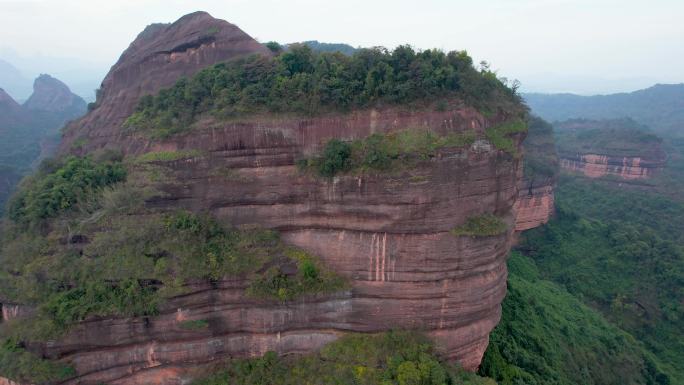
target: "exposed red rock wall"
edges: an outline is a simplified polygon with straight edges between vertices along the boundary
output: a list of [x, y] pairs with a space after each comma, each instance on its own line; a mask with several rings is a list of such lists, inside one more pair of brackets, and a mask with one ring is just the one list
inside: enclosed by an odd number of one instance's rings
[[553, 181], [549, 181], [549, 183], [534, 187], [525, 186], [520, 189], [519, 196], [515, 203], [514, 208], [516, 215], [515, 231], [523, 231], [538, 227], [548, 222], [555, 211], [554, 200], [554, 185]]
[[34, 309], [30, 307], [22, 305], [9, 303], [0, 303], [1, 313], [2, 317], [0, 318], [0, 322], [13, 320], [22, 317], [28, 316], [34, 313]]
[[[209, 210], [219, 218], [234, 225], [256, 225], [279, 230], [283, 240], [315, 253], [331, 268], [350, 279], [352, 290], [327, 297], [303, 299], [286, 304], [251, 300], [245, 296], [246, 281], [225, 281], [215, 288], [198, 285], [192, 294], [173, 299], [160, 315], [152, 318], [95, 320], [80, 324], [67, 338], [39, 347], [47, 356], [72, 362], [80, 376], [67, 383], [167, 384], [192, 375], [192, 370], [219, 359], [260, 355], [271, 349], [284, 354], [305, 352], [322, 346], [346, 332], [378, 332], [394, 328], [418, 328], [433, 336], [442, 354], [475, 371], [487, 346], [489, 332], [497, 324], [506, 287], [506, 256], [511, 245], [514, 223], [512, 208], [517, 195], [522, 162], [480, 140], [470, 148], [441, 150], [436, 158], [421, 162], [414, 168], [379, 174], [349, 175], [326, 179], [304, 174], [294, 166], [296, 159], [318, 150], [331, 137], [348, 139], [408, 128], [427, 129], [444, 133], [472, 130], [482, 135], [489, 122], [475, 111], [455, 104], [448, 111], [383, 109], [305, 120], [265, 118], [256, 121], [227, 123], [205, 122], [206, 128], [171, 140], [153, 142], [126, 135], [118, 143], [130, 157], [151, 150], [199, 150], [203, 156], [163, 163], [172, 179], [162, 187], [165, 194], [149, 203], [161, 207], [184, 207], [194, 210]], [[473, 215], [489, 212], [504, 217], [511, 227], [507, 233], [493, 237], [454, 237], [449, 231]], [[178, 327], [186, 319], [207, 319], [210, 326], [206, 330], [188, 331]]]
[[[317, 254], [325, 263], [350, 280], [351, 291], [281, 303], [256, 300], [245, 296], [245, 280], [222, 281], [213, 287], [197, 283], [187, 295], [171, 299], [158, 316], [147, 318], [92, 320], [78, 324], [67, 337], [45, 344], [35, 344], [30, 347], [52, 358], [73, 363], [79, 376], [65, 382], [71, 384], [179, 384], [208, 363], [227, 358], [259, 356], [271, 349], [286, 355], [314, 350], [348, 332], [378, 332], [396, 328], [418, 328], [433, 336], [443, 356], [461, 362], [465, 368], [475, 371], [486, 348], [490, 330], [497, 324], [506, 287], [506, 256], [510, 248], [514, 227], [513, 209], [521, 173], [521, 160], [497, 150], [481, 139], [469, 148], [441, 150], [434, 159], [419, 162], [415, 167], [377, 174], [349, 175], [326, 179], [303, 173], [294, 165], [297, 159], [317, 153], [330, 138], [359, 139], [374, 133], [420, 128], [444, 134], [473, 130], [483, 139], [485, 128], [507, 118], [501, 115], [490, 121], [473, 109], [452, 101], [444, 111], [389, 108], [307, 119], [262, 116], [239, 122], [200, 122], [194, 132], [163, 141], [152, 141], [140, 135], [122, 130], [121, 124], [133, 111], [139, 97], [173, 84], [181, 76], [188, 76], [213, 63], [253, 53], [268, 55], [269, 51], [234, 26], [198, 12], [169, 25], [150, 25], [131, 45], [104, 80], [99, 107], [68, 129], [61, 151], [67, 152], [76, 138], [87, 139], [81, 151], [91, 151], [105, 147], [121, 149], [129, 158], [151, 151], [199, 150], [200, 156], [159, 164], [167, 169], [169, 181], [161, 186], [164, 194], [148, 203], [153, 206], [208, 211], [227, 224], [276, 228], [285, 241]], [[489, 212], [504, 218], [510, 230], [495, 237], [454, 237], [449, 231], [471, 216]], [[208, 320], [207, 329], [189, 331], [179, 326], [185, 320]]]
[[185, 16], [171, 24], [152, 24], [139, 34], [108, 73], [102, 83], [97, 108], [82, 119], [70, 125], [66, 131], [61, 146], [61, 152], [70, 152], [72, 143], [78, 139], [84, 138], [93, 142], [88, 144], [88, 149], [96, 148], [116, 139], [122, 134], [122, 123], [133, 113], [140, 96], [157, 93], [162, 88], [173, 86], [181, 77], [192, 75], [202, 69], [214, 64], [253, 54], [271, 55], [270, 51], [234, 25], [222, 20], [214, 18], [204, 12], [196, 12]]
[[566, 170], [579, 172], [590, 178], [597, 178], [609, 175], [618, 177], [627, 180], [646, 179], [650, 177], [659, 169], [663, 167], [664, 160], [647, 160], [640, 157], [620, 157], [620, 158], [597, 154], [586, 154], [571, 158], [565, 157], [561, 158], [561, 167]]

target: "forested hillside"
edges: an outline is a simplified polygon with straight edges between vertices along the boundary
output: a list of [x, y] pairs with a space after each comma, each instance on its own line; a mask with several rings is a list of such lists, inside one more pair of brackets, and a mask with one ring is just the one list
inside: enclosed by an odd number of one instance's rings
[[658, 84], [649, 88], [628, 93], [622, 93], [606, 95], [584, 96], [569, 94], [544, 94], [532, 93], [523, 95], [525, 99], [534, 112], [546, 120], [553, 121], [564, 120], [574, 118], [601, 119], [631, 118], [642, 124], [646, 124], [659, 133], [682, 137], [684, 133], [684, 110], [681, 105], [684, 100], [684, 84]]

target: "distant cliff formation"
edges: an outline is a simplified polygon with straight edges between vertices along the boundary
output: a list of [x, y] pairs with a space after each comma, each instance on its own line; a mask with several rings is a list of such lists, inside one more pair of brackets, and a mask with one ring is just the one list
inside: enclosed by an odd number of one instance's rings
[[599, 121], [579, 119], [575, 119], [555, 124], [557, 139], [562, 169], [578, 173], [591, 178], [612, 177], [618, 180], [644, 180], [650, 178], [665, 166], [666, 155], [662, 147], [662, 140], [643, 126], [630, 119], [620, 119]]
[[537, 227], [547, 222], [555, 212], [554, 199], [554, 192], [559, 170], [559, 160], [555, 145], [552, 126], [541, 118], [534, 116], [529, 119], [528, 134], [523, 144], [524, 154], [524, 177], [519, 183], [519, 194], [515, 204], [516, 218], [515, 231], [522, 231]]

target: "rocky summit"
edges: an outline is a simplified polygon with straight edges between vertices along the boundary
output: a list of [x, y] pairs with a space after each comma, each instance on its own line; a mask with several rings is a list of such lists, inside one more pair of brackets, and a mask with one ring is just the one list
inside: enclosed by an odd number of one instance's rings
[[[258, 87], [271, 78], [249, 75], [261, 71], [276, 74], [282, 87], [301, 87], [300, 79], [320, 70], [316, 63], [338, 60], [342, 69], [353, 59], [326, 53], [316, 62], [308, 48], [295, 46], [279, 57], [235, 26], [199, 11], [170, 24], [153, 24], [138, 35], [104, 79], [95, 105], [86, 116], [68, 126], [60, 148], [63, 171], [44, 171], [51, 183], [72, 183], [57, 178], [86, 168], [89, 187], [57, 207], [30, 192], [45, 188], [39, 182], [18, 195], [8, 210], [16, 230], [41, 225], [39, 238], [55, 247], [41, 250], [50, 261], [76, 257], [87, 270], [92, 260], [114, 269], [102, 281], [106, 288], [92, 299], [124, 294], [123, 285], [160, 300], [136, 302], [145, 310], [115, 312], [110, 308], [71, 313], [95, 286], [78, 283], [98, 271], [72, 278], [50, 295], [55, 301], [38, 305], [21, 301], [21, 295], [3, 300], [5, 322], [43, 316], [64, 330], [53, 338], [25, 341], [27, 350], [69, 367], [57, 382], [67, 384], [180, 384], [221, 359], [261, 356], [270, 350], [286, 355], [314, 351], [348, 333], [374, 333], [397, 329], [421, 330], [433, 340], [441, 357], [476, 371], [486, 349], [490, 332], [499, 321], [507, 276], [506, 259], [515, 235], [515, 206], [523, 173], [521, 144], [526, 132], [526, 110], [517, 97], [493, 76], [483, 76], [465, 53], [428, 52], [457, 76], [443, 80], [443, 93], [428, 94], [419, 90], [391, 100], [353, 88], [346, 97], [350, 106], [327, 105], [323, 97], [315, 99], [325, 111], [304, 113], [286, 98], [267, 100]], [[158, 238], [135, 255], [154, 264], [154, 271], [106, 260], [125, 254], [152, 227]], [[208, 248], [177, 270], [171, 265], [185, 258], [179, 239], [162, 238], [169, 231], [202, 238]], [[110, 185], [90, 208], [73, 211], [81, 198]], [[277, 241], [267, 237], [245, 238], [258, 229], [278, 234]], [[223, 251], [228, 246], [252, 256], [238, 269], [241, 256]], [[404, 46], [393, 55], [407, 54], [408, 60], [424, 60]], [[395, 60], [387, 52], [369, 50], [380, 61]], [[246, 88], [235, 92], [231, 76], [240, 76]], [[242, 241], [233, 242], [220, 226], [232, 228]], [[52, 105], [57, 99], [43, 97], [29, 102]], [[138, 194], [145, 197], [141, 204], [128, 212]], [[21, 261], [16, 261], [14, 275], [22, 277]], [[263, 93], [281, 90], [269, 84]], [[121, 182], [130, 190], [117, 194]], [[80, 225], [60, 228], [67, 220]], [[301, 278], [301, 288], [289, 282]], [[472, 93], [468, 87], [486, 89]], [[195, 91], [198, 99], [185, 97]]]

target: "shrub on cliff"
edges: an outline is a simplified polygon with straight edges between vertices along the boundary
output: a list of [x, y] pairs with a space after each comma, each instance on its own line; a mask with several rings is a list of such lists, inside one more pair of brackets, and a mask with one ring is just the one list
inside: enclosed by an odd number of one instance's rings
[[75, 375], [74, 368], [62, 363], [49, 361], [41, 358], [25, 350], [22, 346], [12, 339], [6, 339], [0, 343], [0, 375], [13, 381], [37, 384], [41, 384], [63, 380]]
[[69, 157], [52, 165], [46, 164], [39, 173], [28, 178], [22, 183], [19, 190], [9, 203], [8, 217], [16, 222], [26, 224], [35, 223], [41, 220], [54, 217], [87, 199], [103, 187], [124, 180], [126, 176], [126, 170], [120, 162], [96, 162], [90, 158]]
[[453, 229], [452, 233], [457, 236], [493, 236], [502, 234], [507, 230], [507, 226], [505, 222], [497, 216], [490, 214], [484, 214], [477, 216], [469, 217], [465, 223]]
[[285, 52], [274, 58], [255, 56], [217, 65], [201, 71], [189, 79], [182, 79], [173, 87], [162, 90], [155, 96], [142, 97], [135, 113], [127, 120], [126, 127], [145, 131], [157, 136], [166, 136], [186, 130], [201, 114], [210, 113], [219, 118], [228, 118], [263, 112], [313, 115], [333, 111], [343, 111], [385, 104], [400, 104], [423, 103], [446, 97], [459, 98], [481, 110], [518, 114], [524, 110], [518, 95], [487, 68], [476, 69], [465, 51], [444, 52], [437, 50], [416, 51], [408, 46], [400, 46], [391, 52], [383, 48], [361, 49], [349, 56], [339, 53], [316, 53], [305, 45], [293, 45]]
[[226, 364], [215, 373], [194, 382], [193, 385], [218, 385], [239, 384], [250, 385], [273, 384], [285, 385], [322, 384], [395, 385], [496, 385], [493, 381], [462, 370], [439, 359], [433, 346], [427, 338], [415, 332], [396, 331], [373, 335], [349, 335], [327, 345], [319, 352], [294, 358], [281, 358], [272, 352], [266, 353], [263, 357], [249, 360], [237, 360]]
[[332, 139], [327, 143], [321, 156], [300, 160], [299, 164], [301, 168], [305, 170], [309, 167], [314, 167], [321, 176], [329, 177], [346, 172], [385, 171], [399, 170], [414, 165], [417, 161], [426, 160], [436, 157], [438, 149], [449, 148], [459, 148], [472, 144], [475, 139], [475, 133], [471, 131], [460, 133], [453, 133], [443, 136], [438, 135], [430, 130], [420, 129], [408, 129], [385, 134], [373, 134], [366, 138], [348, 142]]
[[350, 166], [351, 146], [347, 143], [334, 139], [327, 143], [324, 149], [322, 158], [319, 167], [319, 171], [321, 175], [329, 177], [333, 176], [337, 173], [347, 170]]

